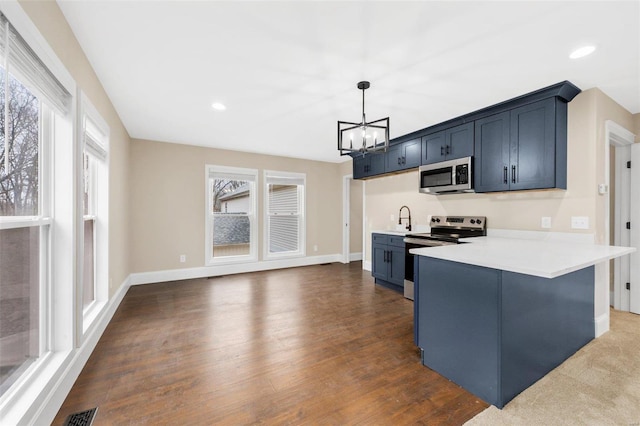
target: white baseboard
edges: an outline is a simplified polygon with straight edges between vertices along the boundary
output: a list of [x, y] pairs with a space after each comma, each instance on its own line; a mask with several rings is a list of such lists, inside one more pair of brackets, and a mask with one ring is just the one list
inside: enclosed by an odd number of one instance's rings
[[595, 331], [595, 336], [596, 338], [601, 336], [609, 330], [610, 326], [610, 319], [608, 311], [607, 313], [603, 314], [599, 316], [594, 319]]
[[39, 425], [42, 424], [51, 424], [94, 349], [125, 295], [130, 286], [130, 278], [127, 277], [116, 293], [108, 302], [103, 310], [97, 317], [91, 329], [85, 337], [82, 345], [74, 351], [72, 351], [72, 355], [64, 370], [47, 396], [44, 403], [31, 419], [24, 419], [19, 424]]
[[363, 261], [363, 270], [371, 271], [372, 269], [372, 265], [371, 261]]
[[257, 262], [210, 266], [190, 268], [156, 271], [131, 274], [131, 285], [136, 285], [190, 279], [211, 277], [234, 274], [269, 270], [312, 265], [325, 263], [342, 262], [342, 255], [338, 254], [333, 255], [315, 256]]
[[350, 253], [349, 258], [350, 262], [357, 261], [363, 260], [362, 259], [362, 254], [361, 252], [359, 253]]

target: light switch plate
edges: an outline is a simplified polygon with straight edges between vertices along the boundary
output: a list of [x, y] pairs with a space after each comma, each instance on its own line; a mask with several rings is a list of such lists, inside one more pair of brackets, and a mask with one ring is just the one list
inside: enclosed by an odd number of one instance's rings
[[589, 218], [584, 216], [572, 216], [571, 219], [571, 228], [574, 229], [589, 229]]
[[541, 220], [541, 228], [547, 228], [545, 229], [551, 228], [551, 217], [542, 217]]

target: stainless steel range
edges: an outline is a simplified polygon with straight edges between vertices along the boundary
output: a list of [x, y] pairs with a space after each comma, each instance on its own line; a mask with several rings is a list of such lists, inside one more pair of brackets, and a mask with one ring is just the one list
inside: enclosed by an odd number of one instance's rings
[[405, 271], [404, 296], [409, 299], [413, 300], [414, 290], [414, 256], [409, 251], [414, 248], [435, 247], [447, 245], [460, 244], [460, 239], [481, 236], [486, 236], [486, 217], [480, 216], [432, 216], [430, 221], [431, 227], [431, 233], [421, 233], [407, 234], [404, 239], [405, 245]]

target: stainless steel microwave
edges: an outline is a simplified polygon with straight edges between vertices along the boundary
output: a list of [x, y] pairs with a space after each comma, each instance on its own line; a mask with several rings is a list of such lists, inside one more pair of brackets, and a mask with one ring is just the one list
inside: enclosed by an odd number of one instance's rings
[[462, 158], [424, 165], [419, 168], [419, 190], [421, 193], [434, 194], [473, 192], [473, 157]]

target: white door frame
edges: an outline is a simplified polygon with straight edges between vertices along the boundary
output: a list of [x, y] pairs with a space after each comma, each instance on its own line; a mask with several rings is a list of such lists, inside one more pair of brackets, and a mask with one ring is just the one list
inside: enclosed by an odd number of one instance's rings
[[637, 248], [636, 252], [629, 255], [630, 261], [630, 274], [631, 290], [629, 293], [629, 311], [640, 315], [640, 199], [637, 195], [640, 191], [640, 144], [634, 143], [631, 147], [631, 181], [630, 194], [636, 194], [636, 197], [630, 197], [630, 218], [631, 223], [630, 236], [630, 246]]
[[[608, 189], [610, 185], [610, 146], [614, 147], [616, 152], [615, 187], [616, 194], [615, 201], [615, 206], [612, 207], [608, 197], [605, 221], [605, 241], [608, 245], [610, 239], [610, 232], [614, 231], [614, 245], [630, 246], [629, 234], [623, 226], [629, 219], [630, 183], [630, 177], [626, 167], [626, 162], [630, 160], [630, 145], [634, 143], [634, 134], [611, 120], [606, 120], [605, 125], [605, 180]], [[613, 305], [615, 309], [629, 311], [629, 294], [625, 288], [630, 269], [630, 255], [614, 259], [614, 284]], [[614, 230], [610, 230], [610, 220], [612, 208], [615, 215]]]
[[342, 263], [347, 265], [350, 261], [350, 194], [350, 190], [352, 175], [345, 175], [343, 178], [343, 210], [342, 233]]

